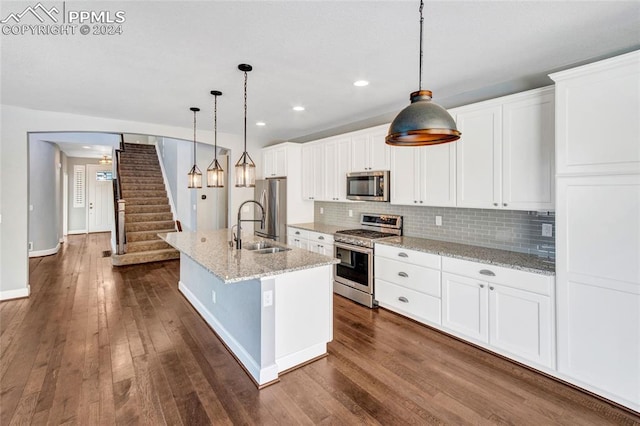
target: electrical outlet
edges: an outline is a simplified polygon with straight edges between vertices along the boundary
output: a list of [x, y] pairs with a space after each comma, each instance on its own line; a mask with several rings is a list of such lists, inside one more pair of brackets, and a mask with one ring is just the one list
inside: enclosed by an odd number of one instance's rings
[[435, 218], [435, 222], [436, 226], [442, 226], [442, 216], [436, 216]]
[[273, 292], [272, 290], [268, 290], [263, 293], [263, 305], [264, 307], [268, 307], [273, 305]]
[[348, 211], [348, 215], [349, 217], [353, 217], [353, 210], [349, 209]]
[[34, 210], [34, 206], [30, 204], [29, 207], [29, 211], [33, 211]]
[[216, 293], [213, 289], [212, 291], [212, 301], [215, 305], [216, 301]]
[[193, 210], [195, 211], [197, 209], [196, 204], [193, 204]]
[[553, 228], [552, 224], [543, 223], [542, 226], [542, 236], [545, 237], [552, 237], [553, 232]]
[[324, 209], [322, 206], [320, 209], [320, 214], [324, 214]]

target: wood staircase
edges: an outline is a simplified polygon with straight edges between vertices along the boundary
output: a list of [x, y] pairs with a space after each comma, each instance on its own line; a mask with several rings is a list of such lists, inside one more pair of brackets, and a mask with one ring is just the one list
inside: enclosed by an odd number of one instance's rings
[[121, 255], [113, 254], [112, 261], [114, 266], [138, 264], [179, 258], [179, 252], [159, 238], [156, 234], [164, 232], [175, 232], [175, 224], [168, 199], [164, 181], [155, 146], [125, 143], [124, 149], [120, 154], [119, 175], [122, 197], [125, 201], [125, 213], [126, 253]]

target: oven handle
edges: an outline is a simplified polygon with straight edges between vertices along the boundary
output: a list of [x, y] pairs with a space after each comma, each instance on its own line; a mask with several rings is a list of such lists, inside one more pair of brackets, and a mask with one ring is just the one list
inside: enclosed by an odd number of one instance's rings
[[334, 243], [334, 247], [338, 248], [342, 248], [348, 250], [365, 254], [373, 254], [373, 249], [370, 248], [351, 245], [335, 242]]

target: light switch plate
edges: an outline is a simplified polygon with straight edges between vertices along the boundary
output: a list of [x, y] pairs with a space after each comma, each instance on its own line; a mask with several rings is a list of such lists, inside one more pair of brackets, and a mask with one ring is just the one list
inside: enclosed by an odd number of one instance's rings
[[442, 216], [435, 216], [435, 222], [436, 226], [442, 226]]

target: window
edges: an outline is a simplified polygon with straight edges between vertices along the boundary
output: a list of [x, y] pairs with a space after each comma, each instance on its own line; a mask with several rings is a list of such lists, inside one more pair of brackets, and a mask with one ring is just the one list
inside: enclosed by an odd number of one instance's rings
[[85, 166], [81, 165], [74, 165], [73, 184], [73, 208], [81, 208], [85, 207]]
[[97, 171], [96, 174], [96, 181], [109, 181], [113, 179], [112, 176], [112, 171]]

